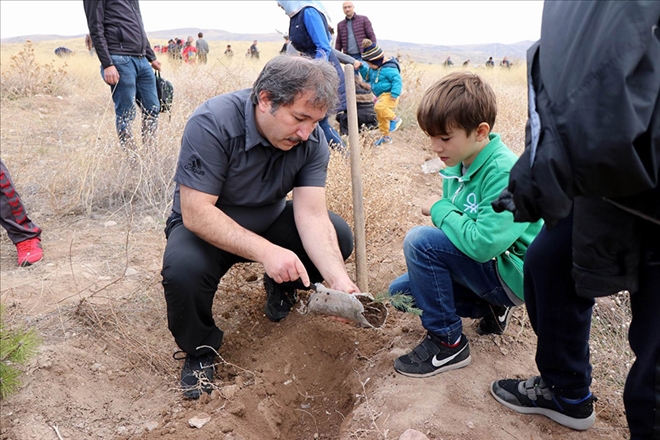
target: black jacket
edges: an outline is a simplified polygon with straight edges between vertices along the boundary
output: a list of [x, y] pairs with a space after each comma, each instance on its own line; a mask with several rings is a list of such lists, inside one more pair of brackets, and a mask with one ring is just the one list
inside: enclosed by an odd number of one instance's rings
[[147, 37], [143, 24], [138, 0], [83, 0], [84, 8], [92, 41], [103, 68], [113, 65], [110, 55], [145, 56], [150, 62], [156, 59]]
[[636, 291], [637, 287], [637, 269], [641, 261], [645, 229], [650, 224], [660, 223], [660, 28], [660, 1], [545, 2], [544, 6], [541, 39], [528, 50], [529, 114], [526, 130], [526, 150], [511, 171], [509, 187], [495, 205], [513, 211], [516, 221], [534, 221], [542, 217], [550, 227], [574, 210], [573, 254], [574, 276], [578, 293], [585, 296], [607, 295], [622, 290]]

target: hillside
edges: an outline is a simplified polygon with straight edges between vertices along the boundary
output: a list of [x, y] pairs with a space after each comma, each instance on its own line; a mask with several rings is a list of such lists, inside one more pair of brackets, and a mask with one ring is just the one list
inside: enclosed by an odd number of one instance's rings
[[[394, 55], [398, 53], [408, 55], [412, 60], [425, 63], [440, 63], [450, 55], [456, 65], [461, 65], [464, 61], [469, 59], [472, 66], [483, 65], [491, 55], [497, 63], [505, 56], [515, 63], [523, 62], [527, 48], [531, 47], [532, 41], [524, 41], [513, 44], [490, 43], [486, 44], [457, 45], [451, 46], [423, 44], [385, 40], [380, 40], [379, 43], [386, 52]], [[226, 42], [239, 41], [282, 42], [282, 35], [277, 33], [251, 34], [237, 34], [221, 30], [190, 28], [180, 28], [176, 29], [149, 32], [150, 41], [154, 44], [165, 42], [172, 38], [180, 38], [184, 39], [189, 35], [196, 36], [198, 32], [203, 31], [206, 40]], [[65, 45], [67, 40], [80, 39], [85, 35], [68, 36], [54, 35], [27, 35], [2, 39], [2, 44], [9, 44], [22, 43], [28, 39], [34, 42], [45, 41], [62, 41]]]

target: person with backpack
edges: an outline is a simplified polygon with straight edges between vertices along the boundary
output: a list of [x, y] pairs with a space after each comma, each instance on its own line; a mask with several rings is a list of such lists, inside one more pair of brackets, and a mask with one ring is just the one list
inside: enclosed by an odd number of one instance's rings
[[153, 69], [160, 71], [161, 66], [147, 38], [140, 11], [138, 0], [115, 2], [107, 0], [84, 0], [83, 3], [92, 42], [101, 63], [101, 77], [110, 86], [115, 107], [116, 127], [121, 147], [131, 150], [136, 149], [132, 133], [132, 124], [136, 114], [136, 97], [140, 97], [142, 117], [142, 141], [144, 145], [150, 145], [154, 143], [160, 109]]
[[382, 136], [374, 142], [375, 146], [393, 143], [390, 133], [398, 129], [402, 123], [402, 119], [396, 115], [395, 110], [398, 103], [398, 99], [402, 91], [402, 81], [399, 64], [394, 56], [385, 60], [384, 53], [380, 47], [368, 39], [364, 39], [362, 43], [364, 50], [362, 54], [362, 62], [356, 60], [354, 66], [360, 73], [364, 80], [370, 84], [372, 91], [377, 98], [374, 108], [378, 122], [378, 126]]
[[[278, 1], [278, 4], [290, 18], [289, 33], [288, 33], [292, 46], [303, 55], [317, 59], [323, 59], [331, 63], [335, 69], [340, 80], [339, 87], [339, 103], [334, 112], [338, 113], [346, 110], [346, 102], [345, 79], [343, 69], [332, 48], [329, 21], [326, 10], [321, 2], [315, 1]], [[339, 134], [330, 124], [328, 115], [319, 123], [331, 148], [343, 150], [346, 146]]]

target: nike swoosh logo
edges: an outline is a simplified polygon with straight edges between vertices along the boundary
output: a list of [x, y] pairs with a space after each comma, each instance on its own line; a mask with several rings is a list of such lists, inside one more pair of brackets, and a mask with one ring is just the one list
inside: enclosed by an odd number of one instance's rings
[[497, 318], [500, 323], [504, 323], [506, 320], [508, 313], [508, 312], [501, 316], [498, 316]]
[[440, 360], [437, 357], [437, 355], [432, 358], [432, 365], [437, 368], [442, 366], [452, 361], [468, 347], [467, 343], [460, 351], [453, 355], [444, 359]]

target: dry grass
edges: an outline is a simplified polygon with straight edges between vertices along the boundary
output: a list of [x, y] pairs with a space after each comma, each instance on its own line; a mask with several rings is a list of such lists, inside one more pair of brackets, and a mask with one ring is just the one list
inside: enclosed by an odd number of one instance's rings
[[[159, 122], [156, 149], [137, 147], [137, 162], [131, 165], [118, 143], [114, 127], [114, 113], [108, 87], [100, 80], [98, 60], [86, 53], [82, 40], [67, 43], [77, 54], [66, 59], [56, 59], [51, 50], [61, 42], [41, 43], [33, 46], [2, 45], [2, 122], [1, 126], [2, 158], [8, 165], [22, 197], [32, 211], [55, 217], [89, 213], [117, 214], [125, 218], [150, 215], [162, 222], [169, 212], [173, 187], [172, 178], [177, 158], [180, 138], [188, 116], [203, 101], [215, 95], [251, 86], [263, 64], [279, 50], [280, 43], [263, 43], [261, 61], [253, 62], [243, 56], [248, 43], [231, 42], [236, 54], [231, 61], [223, 58], [224, 43], [213, 43], [209, 64], [202, 66], [173, 65], [164, 59], [163, 76], [174, 83], [175, 99], [171, 116], [163, 114]], [[367, 147], [372, 139], [363, 134], [362, 167], [368, 246], [373, 249], [394, 237], [402, 237], [414, 221], [410, 219], [408, 193], [417, 164], [410, 168], [410, 174], [382, 166], [376, 150]], [[620, 390], [633, 358], [627, 345], [626, 332], [630, 317], [627, 296], [621, 294], [612, 300], [601, 300], [596, 308], [591, 343], [595, 378], [601, 387]], [[524, 147], [524, 127], [526, 116], [526, 91], [524, 66], [507, 69], [476, 70], [493, 86], [499, 101], [499, 115], [494, 129], [514, 152], [520, 154]], [[415, 123], [416, 108], [426, 88], [447, 71], [439, 65], [419, 64], [407, 59], [402, 62], [405, 89], [398, 112], [403, 117], [406, 141], [427, 149], [428, 142]], [[329, 168], [328, 203], [331, 209], [347, 219], [353, 218], [349, 161], [340, 154], [333, 154]], [[118, 331], [125, 335], [120, 326], [131, 322], [119, 307], [107, 311], [111, 316], [100, 317], [94, 310], [80, 309], [91, 324], [109, 326], [108, 334]], [[402, 265], [372, 253], [369, 260], [372, 277], [390, 279], [395, 275], [393, 267]]]

